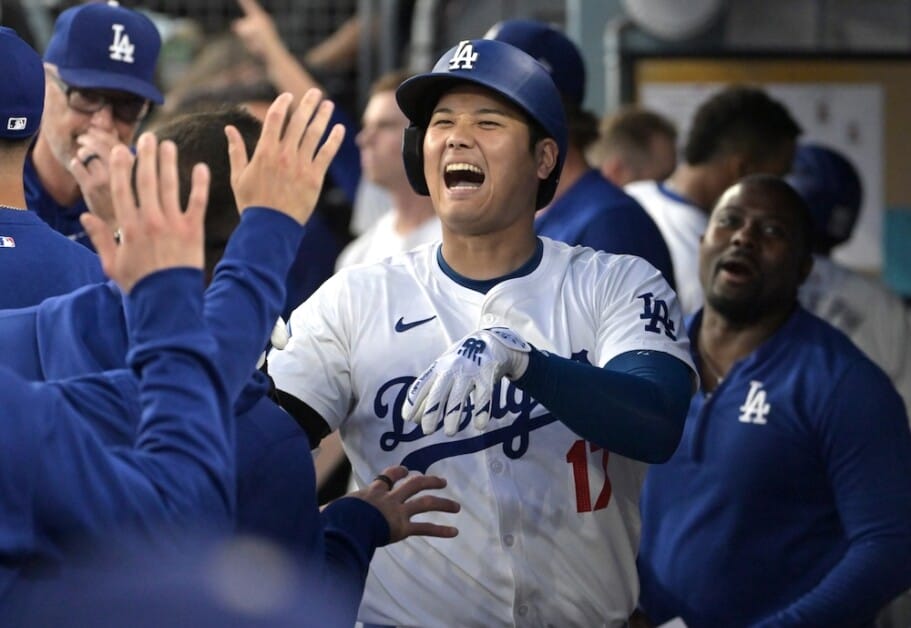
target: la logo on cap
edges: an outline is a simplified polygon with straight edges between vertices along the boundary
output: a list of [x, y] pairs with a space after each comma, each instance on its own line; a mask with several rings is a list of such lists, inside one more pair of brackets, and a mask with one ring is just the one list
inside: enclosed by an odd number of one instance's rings
[[7, 125], [7, 130], [13, 131], [17, 131], [24, 130], [27, 125], [27, 117], [9, 117]]
[[134, 59], [133, 55], [135, 47], [131, 42], [128, 34], [124, 33], [124, 25], [120, 24], [112, 24], [112, 28], [114, 35], [113, 41], [109, 49], [111, 59], [117, 61], [128, 63], [134, 63]]
[[458, 48], [449, 62], [449, 69], [453, 70], [458, 69], [473, 69], [473, 63], [477, 60], [478, 54], [474, 52], [472, 43], [468, 40], [464, 40], [459, 43]]

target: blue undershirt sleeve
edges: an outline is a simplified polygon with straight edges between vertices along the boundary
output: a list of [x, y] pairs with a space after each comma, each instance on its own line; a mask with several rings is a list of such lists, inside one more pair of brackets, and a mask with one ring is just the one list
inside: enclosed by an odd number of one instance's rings
[[531, 395], [576, 434], [589, 441], [624, 456], [650, 463], [660, 463], [669, 459], [679, 443], [692, 394], [692, 371], [684, 362], [666, 353], [655, 351], [632, 351], [616, 356], [602, 368], [532, 349], [525, 375], [514, 382], [518, 387]]

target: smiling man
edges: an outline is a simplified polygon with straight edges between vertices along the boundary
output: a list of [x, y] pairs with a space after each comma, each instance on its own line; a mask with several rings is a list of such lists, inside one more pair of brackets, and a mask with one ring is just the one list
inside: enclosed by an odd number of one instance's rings
[[79, 216], [90, 208], [105, 221], [114, 224], [109, 188], [109, 155], [114, 146], [132, 143], [139, 126], [149, 111], [152, 102], [161, 104], [164, 98], [154, 83], [154, 72], [161, 44], [160, 36], [151, 20], [137, 12], [120, 6], [113, 1], [106, 3], [78, 5], [60, 14], [44, 55], [46, 83], [44, 119], [24, 172], [27, 205], [55, 230], [91, 248], [91, 244], [79, 221]]
[[286, 406], [315, 431], [339, 430], [358, 485], [367, 485], [388, 462], [448, 477], [447, 492], [461, 502], [458, 539], [411, 539], [376, 552], [359, 617], [368, 624], [421, 626], [566, 625], [625, 626], [637, 597], [638, 496], [647, 463], [668, 459], [678, 442], [695, 377], [675, 296], [659, 272], [639, 257], [606, 254], [535, 236], [534, 213], [552, 201], [567, 148], [567, 129], [560, 95], [545, 67], [517, 48], [499, 41], [470, 39], [449, 50], [430, 72], [407, 79], [396, 91], [397, 102], [410, 121], [403, 143], [406, 173], [416, 193], [429, 195], [442, 224], [442, 241], [372, 265], [342, 270], [292, 314], [290, 344], [269, 357], [270, 370]]
[[911, 584], [911, 439], [902, 401], [885, 374], [859, 351], [846, 336], [798, 306], [797, 291], [812, 267], [812, 227], [809, 210], [799, 195], [780, 178], [756, 174], [727, 189], [715, 207], [700, 246], [700, 273], [706, 306], [689, 321], [690, 344], [703, 382], [691, 405], [680, 447], [668, 463], [650, 470], [642, 498], [641, 606], [656, 626], [678, 615], [692, 628], [723, 626], [871, 626], [878, 609]]

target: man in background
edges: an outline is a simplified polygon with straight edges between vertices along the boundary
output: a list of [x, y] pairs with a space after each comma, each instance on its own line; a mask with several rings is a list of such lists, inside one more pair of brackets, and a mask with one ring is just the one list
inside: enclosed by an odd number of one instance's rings
[[27, 206], [57, 231], [91, 248], [78, 216], [90, 209], [108, 223], [114, 225], [109, 189], [109, 156], [114, 146], [132, 143], [139, 126], [153, 103], [161, 104], [164, 99], [153, 81], [161, 40], [155, 25], [142, 14], [111, 2], [76, 6], [60, 13], [44, 56], [44, 71], [46, 80], [44, 120], [25, 168], [24, 178]]
[[588, 148], [587, 157], [590, 164], [601, 171], [602, 175], [616, 185], [622, 187], [635, 181], [648, 180], [664, 181], [673, 173], [677, 162], [677, 131], [672, 122], [655, 112], [630, 104], [603, 118], [599, 128], [599, 138]]

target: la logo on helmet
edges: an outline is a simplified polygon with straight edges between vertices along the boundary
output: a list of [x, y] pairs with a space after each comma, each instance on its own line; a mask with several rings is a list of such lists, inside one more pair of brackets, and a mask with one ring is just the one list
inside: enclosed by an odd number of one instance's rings
[[462, 69], [473, 70], [473, 65], [479, 55], [473, 51], [473, 46], [469, 40], [462, 40], [459, 44], [455, 53], [449, 62], [448, 66], [450, 70]]
[[114, 38], [109, 50], [111, 59], [117, 61], [128, 63], [134, 63], [134, 59], [133, 55], [135, 47], [131, 42], [128, 34], [124, 33], [124, 26], [121, 24], [112, 24], [112, 29], [114, 32]]

